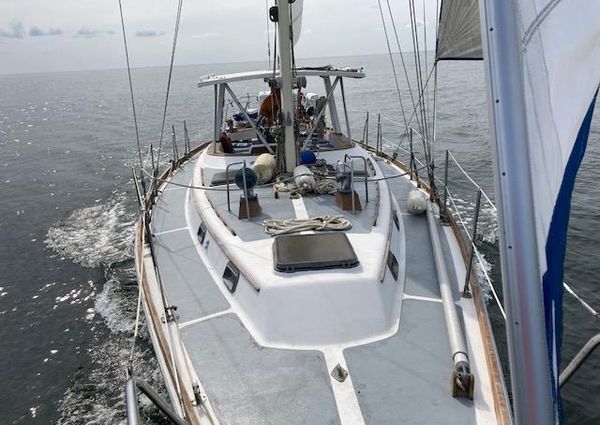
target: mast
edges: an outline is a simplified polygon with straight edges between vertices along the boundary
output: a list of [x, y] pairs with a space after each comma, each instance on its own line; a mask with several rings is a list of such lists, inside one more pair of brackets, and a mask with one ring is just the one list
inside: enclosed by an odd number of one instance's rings
[[285, 150], [285, 172], [292, 172], [297, 164], [297, 160], [296, 143], [294, 131], [293, 102], [292, 66], [291, 55], [292, 42], [291, 35], [290, 4], [289, 0], [277, 0], [278, 12], [278, 36], [280, 63], [281, 91], [281, 124], [284, 130]]
[[491, 133], [495, 142], [495, 179], [500, 231], [500, 249], [504, 296], [507, 316], [506, 324], [515, 420], [516, 425], [549, 425], [557, 423], [553, 406], [542, 293], [542, 280], [539, 269], [538, 246], [536, 235], [535, 208], [533, 197], [526, 116], [524, 85], [521, 57], [519, 23], [517, 12], [517, 0], [490, 1], [480, 0], [483, 46], [487, 59], [487, 83]]

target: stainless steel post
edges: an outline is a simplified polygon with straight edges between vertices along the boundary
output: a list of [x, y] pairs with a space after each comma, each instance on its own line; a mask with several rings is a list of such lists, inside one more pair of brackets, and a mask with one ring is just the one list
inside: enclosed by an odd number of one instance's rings
[[226, 166], [226, 185], [227, 201], [228, 211], [231, 212], [230, 203], [230, 189], [229, 182], [230, 184], [229, 171], [230, 167], [234, 166], [235, 165], [243, 164], [246, 162], [238, 161], [240, 162], [231, 163]]
[[537, 242], [535, 209], [531, 176], [522, 61], [521, 54], [521, 32], [517, 0], [496, 1], [482, 0], [480, 9], [483, 47], [487, 74], [489, 117], [491, 135], [494, 142], [494, 159], [502, 276], [507, 319], [506, 326], [515, 420], [516, 425], [543, 425], [554, 424], [557, 420], [552, 391], [551, 367], [548, 356], [540, 269], [538, 258], [540, 248]]
[[223, 83], [223, 85], [229, 94], [236, 105], [240, 110], [244, 116], [244, 117], [255, 131], [258, 139], [267, 149], [270, 154], [274, 154], [273, 150], [269, 145], [267, 141], [262, 133], [257, 127], [253, 120], [249, 116], [247, 112], [245, 107], [242, 106], [234, 92], [231, 89], [227, 83]]
[[346, 124], [347, 137], [351, 140], [352, 140], [350, 123], [349, 120], [347, 106], [344, 87], [343, 81], [343, 77], [340, 77], [340, 87], [342, 98], [343, 107]]
[[366, 146], [369, 146], [369, 112], [367, 111], [366, 115], [365, 128], [364, 135], [364, 139]]
[[[415, 178], [414, 172], [416, 168], [415, 157], [414, 159], [413, 142], [413, 129], [414, 128], [410, 127], [409, 137], [410, 153], [409, 168], [410, 170], [411, 180]], [[418, 177], [417, 175], [417, 179], [418, 181]]]
[[246, 219], [250, 219], [249, 203], [248, 196], [249, 196], [248, 192], [246, 176], [246, 162], [244, 159], [243, 164], [243, 169], [242, 173], [244, 190], [243, 189], [245, 202], [246, 215]]
[[136, 388], [135, 381], [133, 377], [129, 377], [126, 383], [126, 397], [127, 419], [127, 425], [139, 425], [139, 413], [138, 398]]
[[[317, 124], [324, 114], [326, 109], [325, 104], [313, 120], [315, 124], [307, 135], [304, 142], [302, 146], [302, 150], [306, 150], [308, 148], [314, 132], [317, 127]], [[329, 100], [334, 98], [333, 93], [337, 85], [341, 81], [341, 77], [336, 77], [332, 86], [330, 86], [326, 94], [326, 99]], [[331, 103], [330, 106], [331, 108]], [[338, 131], [340, 130], [335, 130]]]
[[[449, 158], [449, 152], [450, 151], [446, 150], [445, 155], [445, 163], [444, 184], [444, 192], [443, 209], [445, 214], [447, 214], [447, 206], [448, 184], [448, 180]], [[478, 196], [480, 197], [480, 193]]]
[[333, 128], [336, 132], [340, 132], [341, 130], [337, 108], [335, 100], [335, 96], [329, 96], [329, 93], [333, 93], [333, 89], [334, 90], [337, 83], [336, 80], [340, 77], [336, 77], [332, 86], [331, 80], [329, 76], [324, 76], [323, 79], [324, 84], [325, 92], [327, 96], [327, 104], [329, 108], [330, 116], [331, 120], [331, 124]]
[[293, 45], [290, 32], [292, 25], [290, 17], [290, 10], [291, 6], [289, 0], [278, 0], [276, 4], [278, 8], [278, 23], [277, 27], [278, 35], [281, 87], [281, 98], [280, 111], [282, 120], [280, 124], [283, 128], [285, 144], [284, 146], [285, 156], [285, 171], [292, 174], [297, 164], [297, 152], [296, 139], [294, 129], [293, 91], [292, 51]]
[[471, 246], [465, 281], [465, 284], [462, 292], [462, 296], [466, 298], [471, 298], [470, 288], [470, 284], [469, 286], [471, 272], [475, 249], [475, 244], [477, 232], [478, 221], [481, 201], [482, 191], [480, 187], [476, 196], [476, 201], [474, 218], [472, 231], [471, 242]]
[[378, 114], [377, 127], [376, 147], [376, 152], [378, 156], [381, 152], [380, 153], [380, 149], [381, 131], [381, 114]]
[[177, 161], [179, 157], [178, 152], [176, 140], [175, 126], [173, 124], [172, 127], [172, 139], [173, 159], [173, 167]]
[[135, 169], [136, 168], [132, 167], [132, 174], [134, 182], [134, 186], [136, 193], [136, 197], [138, 202], [138, 206], [140, 210], [140, 212], [142, 212], [144, 208], [143, 199], [144, 199], [141, 193], [139, 186], [138, 178], [136, 174]]
[[186, 120], [183, 121], [184, 135], [184, 143], [185, 155], [187, 156], [190, 152], [191, 151], [190, 140], [186, 122]]

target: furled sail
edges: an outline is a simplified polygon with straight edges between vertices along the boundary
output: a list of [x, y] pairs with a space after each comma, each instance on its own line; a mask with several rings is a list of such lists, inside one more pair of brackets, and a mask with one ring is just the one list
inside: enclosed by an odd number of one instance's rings
[[520, 0], [518, 5], [522, 31], [521, 44], [525, 105], [527, 112], [527, 125], [532, 186], [535, 206], [540, 272], [542, 278], [547, 331], [547, 339], [554, 384], [553, 393], [557, 407], [559, 403], [558, 390], [558, 368], [560, 361], [562, 287], [567, 228], [570, 210], [571, 195], [579, 166], [585, 152], [596, 96], [600, 81], [600, 2], [585, 0]]
[[482, 59], [481, 33], [479, 11], [479, 0], [442, 0], [441, 5], [438, 30], [438, 37], [436, 51], [436, 58], [440, 60], [473, 60]]
[[600, 79], [600, 2], [585, 0], [483, 0], [485, 44], [493, 133], [496, 143], [496, 193], [499, 200], [500, 247], [505, 299], [508, 314], [507, 328], [515, 418], [517, 424], [544, 425], [561, 423], [559, 380], [562, 310], [563, 267], [571, 199], [577, 173], [585, 152]]
[[293, 37], [293, 41], [294, 45], [297, 44], [301, 34], [302, 26], [303, 2], [303, 0], [296, 0], [292, 5], [292, 19]]

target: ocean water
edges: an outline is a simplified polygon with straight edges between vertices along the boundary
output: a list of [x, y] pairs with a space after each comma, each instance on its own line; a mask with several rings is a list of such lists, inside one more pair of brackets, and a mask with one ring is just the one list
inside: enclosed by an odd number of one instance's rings
[[[104, 71], [17, 75], [0, 75], [0, 315], [0, 423], [4, 424], [125, 424], [124, 372], [132, 341], [137, 293], [132, 257], [133, 225], [137, 211], [130, 170], [138, 160], [125, 70]], [[449, 148], [469, 172], [494, 197], [482, 63], [475, 62], [441, 64], [438, 78], [436, 159], [440, 178], [443, 174], [444, 149]], [[568, 244], [565, 278], [593, 307], [600, 308], [596, 277], [600, 271], [600, 224], [598, 220], [600, 145], [600, 117], [597, 113], [588, 148], [576, 185]], [[378, 55], [361, 57], [325, 58], [299, 62], [314, 65], [364, 66], [366, 80], [345, 82], [353, 136], [361, 134], [366, 110], [371, 112], [370, 138], [374, 141], [376, 113], [381, 111], [384, 138], [396, 142], [402, 117], [387, 56]], [[263, 69], [264, 63], [176, 66], [167, 122], [174, 125], [181, 142], [181, 123], [185, 118], [194, 144], [209, 137], [212, 123], [212, 89], [197, 90], [194, 83], [204, 74]], [[164, 68], [133, 69], [133, 76], [144, 156], [147, 160], [150, 140], [157, 146], [168, 69]], [[600, 355], [594, 355], [577, 373], [562, 391], [567, 423], [587, 425], [600, 423]], [[598, 322], [565, 294], [564, 360], [570, 359], [592, 334], [599, 332]], [[484, 253], [488, 270], [498, 288], [497, 253], [497, 229], [492, 208], [483, 208], [478, 243]], [[160, 388], [161, 376], [144, 326], [135, 346], [135, 372]], [[466, 216], [474, 206], [474, 189], [453, 165], [448, 171], [459, 209]], [[501, 353], [504, 345], [503, 324], [497, 308], [491, 299], [489, 306]], [[151, 405], [142, 406], [145, 424], [165, 423]], [[237, 93], [253, 95], [263, 88], [262, 83], [236, 84]], [[166, 164], [170, 151], [170, 128], [166, 134], [162, 160]], [[405, 113], [410, 115], [410, 99], [405, 95]]]

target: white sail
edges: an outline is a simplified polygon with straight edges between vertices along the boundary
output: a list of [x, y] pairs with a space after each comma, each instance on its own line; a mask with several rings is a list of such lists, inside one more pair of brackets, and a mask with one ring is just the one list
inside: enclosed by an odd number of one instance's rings
[[[496, 141], [496, 189], [499, 205], [503, 283], [507, 310], [507, 328], [516, 424], [545, 425], [561, 421], [558, 378], [560, 359], [563, 269], [571, 196], [578, 168], [584, 155], [600, 77], [600, 2], [581, 0], [484, 0], [482, 31], [488, 63], [489, 87], [493, 135]], [[546, 336], [541, 339], [545, 324]]]
[[296, 0], [292, 5], [292, 18], [293, 38], [293, 42], [295, 46], [300, 38], [302, 27], [303, 4], [303, 0]]
[[[585, 151], [596, 94], [600, 81], [600, 2], [585, 0], [520, 0], [519, 6], [524, 89], [531, 169], [531, 182], [535, 205], [540, 274], [543, 278], [544, 299], [551, 364], [555, 381], [558, 377], [562, 293], [563, 267], [571, 194], [578, 168]], [[554, 382], [554, 395], [558, 396], [558, 383]]]

